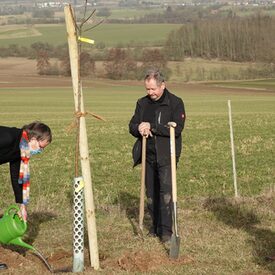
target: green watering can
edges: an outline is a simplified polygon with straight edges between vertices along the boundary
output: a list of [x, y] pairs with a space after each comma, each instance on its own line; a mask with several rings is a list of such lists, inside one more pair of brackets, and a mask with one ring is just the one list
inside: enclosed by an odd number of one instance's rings
[[35, 250], [32, 246], [22, 241], [21, 237], [23, 236], [27, 229], [27, 223], [22, 220], [17, 214], [20, 209], [17, 205], [11, 205], [5, 212], [3, 216], [0, 220], [0, 243], [8, 245], [11, 244], [20, 246], [28, 249]]

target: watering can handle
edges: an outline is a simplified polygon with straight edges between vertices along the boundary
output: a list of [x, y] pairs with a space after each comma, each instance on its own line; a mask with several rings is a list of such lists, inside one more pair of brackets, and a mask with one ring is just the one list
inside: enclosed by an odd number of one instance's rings
[[[11, 216], [10, 212], [13, 210], [16, 210], [14, 214], [13, 212], [13, 217], [14, 219], [15, 215], [19, 215], [17, 214], [20, 210], [20, 208], [16, 205], [10, 205], [6, 211], [4, 213], [5, 216]], [[27, 222], [22, 220], [22, 219], [23, 218], [19, 217], [23, 224], [24, 224], [23, 227], [24, 225], [24, 230], [28, 229], [27, 228]]]
[[10, 215], [10, 211], [12, 210], [16, 210], [17, 213], [20, 209], [17, 205], [12, 205], [10, 206], [9, 206], [7, 210], [6, 210], [4, 214], [6, 215]]

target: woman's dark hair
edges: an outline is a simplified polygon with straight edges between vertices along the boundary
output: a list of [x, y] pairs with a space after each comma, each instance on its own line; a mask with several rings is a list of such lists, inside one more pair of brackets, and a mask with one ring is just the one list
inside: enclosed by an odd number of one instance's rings
[[45, 140], [49, 143], [51, 143], [52, 139], [51, 129], [45, 124], [41, 122], [37, 121], [35, 121], [31, 123], [23, 126], [23, 130], [24, 130], [27, 132], [28, 136], [29, 139], [34, 138], [35, 138], [39, 141], [40, 140]]

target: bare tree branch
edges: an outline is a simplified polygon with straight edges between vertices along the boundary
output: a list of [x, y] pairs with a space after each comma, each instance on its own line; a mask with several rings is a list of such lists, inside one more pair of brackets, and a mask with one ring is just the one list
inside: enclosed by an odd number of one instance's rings
[[94, 11], [81, 23], [81, 27], [93, 16], [96, 10], [92, 10]]
[[84, 30], [83, 32], [86, 32], [96, 27], [104, 22], [104, 19], [103, 19], [96, 24], [89, 28]]
[[81, 20], [80, 28], [84, 25], [87, 20], [85, 19], [87, 10], [87, 1], [89, 0], [85, 0], [85, 6], [84, 4], [85, 8], [84, 6], [84, 12], [83, 16]]

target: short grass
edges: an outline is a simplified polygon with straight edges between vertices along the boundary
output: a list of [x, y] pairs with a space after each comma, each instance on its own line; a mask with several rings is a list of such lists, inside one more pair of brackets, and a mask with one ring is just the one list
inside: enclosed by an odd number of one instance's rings
[[6, 29], [2, 28], [0, 31], [1, 38], [5, 38], [14, 37], [14, 38], [22, 36], [27, 37], [25, 36], [30, 36], [32, 33], [32, 29], [30, 28], [23, 28], [7, 27]]
[[163, 9], [159, 8], [149, 9], [151, 8], [145, 9], [121, 8], [119, 9], [112, 9], [110, 10], [111, 14], [108, 18], [109, 19], [136, 19], [142, 17], [147, 14], [156, 13], [162, 13], [163, 11]]
[[235, 82], [237, 81], [231, 82], [221, 82], [211, 83], [211, 85], [215, 85], [223, 87], [240, 88], [249, 89], [268, 90], [272, 90], [274, 91], [275, 84], [275, 80], [273, 79], [264, 79], [262, 80], [257, 80], [245, 81]]
[[[169, 61], [168, 65], [172, 72], [170, 80], [175, 81], [183, 81], [187, 82], [200, 81], [221, 81], [240, 80], [240, 87], [244, 88], [245, 86], [250, 87], [250, 84], [242, 81], [243, 79], [252, 78], [257, 78], [257, 72], [261, 70], [263, 71], [266, 70], [263, 63], [241, 62], [223, 61], [216, 59], [208, 59], [210, 60], [199, 58], [186, 58], [182, 61]], [[263, 80], [264, 81], [257, 86], [269, 86], [269, 89], [272, 88], [272, 81], [270, 82]], [[254, 76], [247, 73], [248, 71], [252, 72], [250, 71], [254, 70]], [[238, 86], [238, 83], [233, 82], [232, 87]], [[256, 89], [257, 87], [256, 82], [254, 85]], [[224, 86], [230, 86], [229, 83]], [[222, 81], [221, 85], [224, 85]]]
[[[108, 47], [111, 47], [119, 45], [126, 45], [133, 42], [136, 45], [145, 46], [143, 45], [157, 46], [162, 45], [166, 39], [167, 35], [172, 31], [180, 27], [180, 24], [102, 24], [84, 35], [85, 36], [94, 39], [96, 44], [103, 43]], [[16, 44], [19, 46], [29, 46], [34, 43], [37, 42], [49, 43], [51, 45], [61, 45], [67, 43], [66, 25], [59, 25], [52, 25], [44, 26], [36, 25], [32, 30], [32, 32], [36, 31], [37, 36], [29, 36], [24, 26], [17, 26], [17, 32], [22, 34], [22, 32], [25, 33], [25, 37], [14, 37], [14, 30], [9, 29], [6, 31], [5, 26], [0, 28], [0, 47], [6, 47], [12, 44]]]
[[[157, 274], [245, 274], [251, 273], [272, 274], [275, 270], [275, 265], [264, 261], [264, 256], [274, 253], [275, 228], [274, 217], [274, 181], [275, 173], [274, 160], [275, 98], [274, 93], [238, 92], [213, 87], [213, 91], [204, 90], [203, 86], [170, 84], [168, 87], [185, 101], [187, 116], [186, 126], [183, 135], [183, 151], [177, 174], [180, 232], [182, 238], [181, 255], [190, 257], [194, 260], [191, 264], [160, 266]], [[132, 224], [136, 224], [138, 209], [140, 177], [140, 167], [132, 169], [131, 149], [135, 139], [128, 134], [128, 123], [133, 113], [136, 100], [144, 94], [142, 83], [138, 84], [128, 82], [94, 81], [93, 88], [84, 88], [86, 110], [93, 112], [105, 118], [106, 122], [98, 121], [91, 117], [86, 118], [94, 195], [97, 212], [97, 220], [99, 247], [101, 259], [117, 259], [126, 252], [149, 251], [156, 253], [163, 253], [163, 249], [157, 240], [146, 237], [144, 243], [135, 236]], [[41, 120], [50, 125], [53, 131], [53, 142], [40, 156], [35, 156], [31, 163], [31, 175], [32, 179], [29, 228], [29, 238], [35, 246], [47, 254], [61, 248], [70, 251], [72, 243], [72, 181], [74, 177], [74, 161], [75, 133], [65, 131], [73, 120], [73, 97], [71, 88], [36, 89], [28, 88], [1, 89], [0, 91], [1, 101], [1, 125], [18, 126], [34, 120]], [[227, 105], [227, 99], [231, 99], [233, 118], [238, 186], [241, 197], [240, 201], [235, 201], [233, 183]], [[4, 209], [13, 202], [12, 193], [7, 165], [1, 165], [0, 170], [1, 191], [0, 196], [0, 209]], [[126, 274], [125, 271], [105, 265], [106, 274]]]

